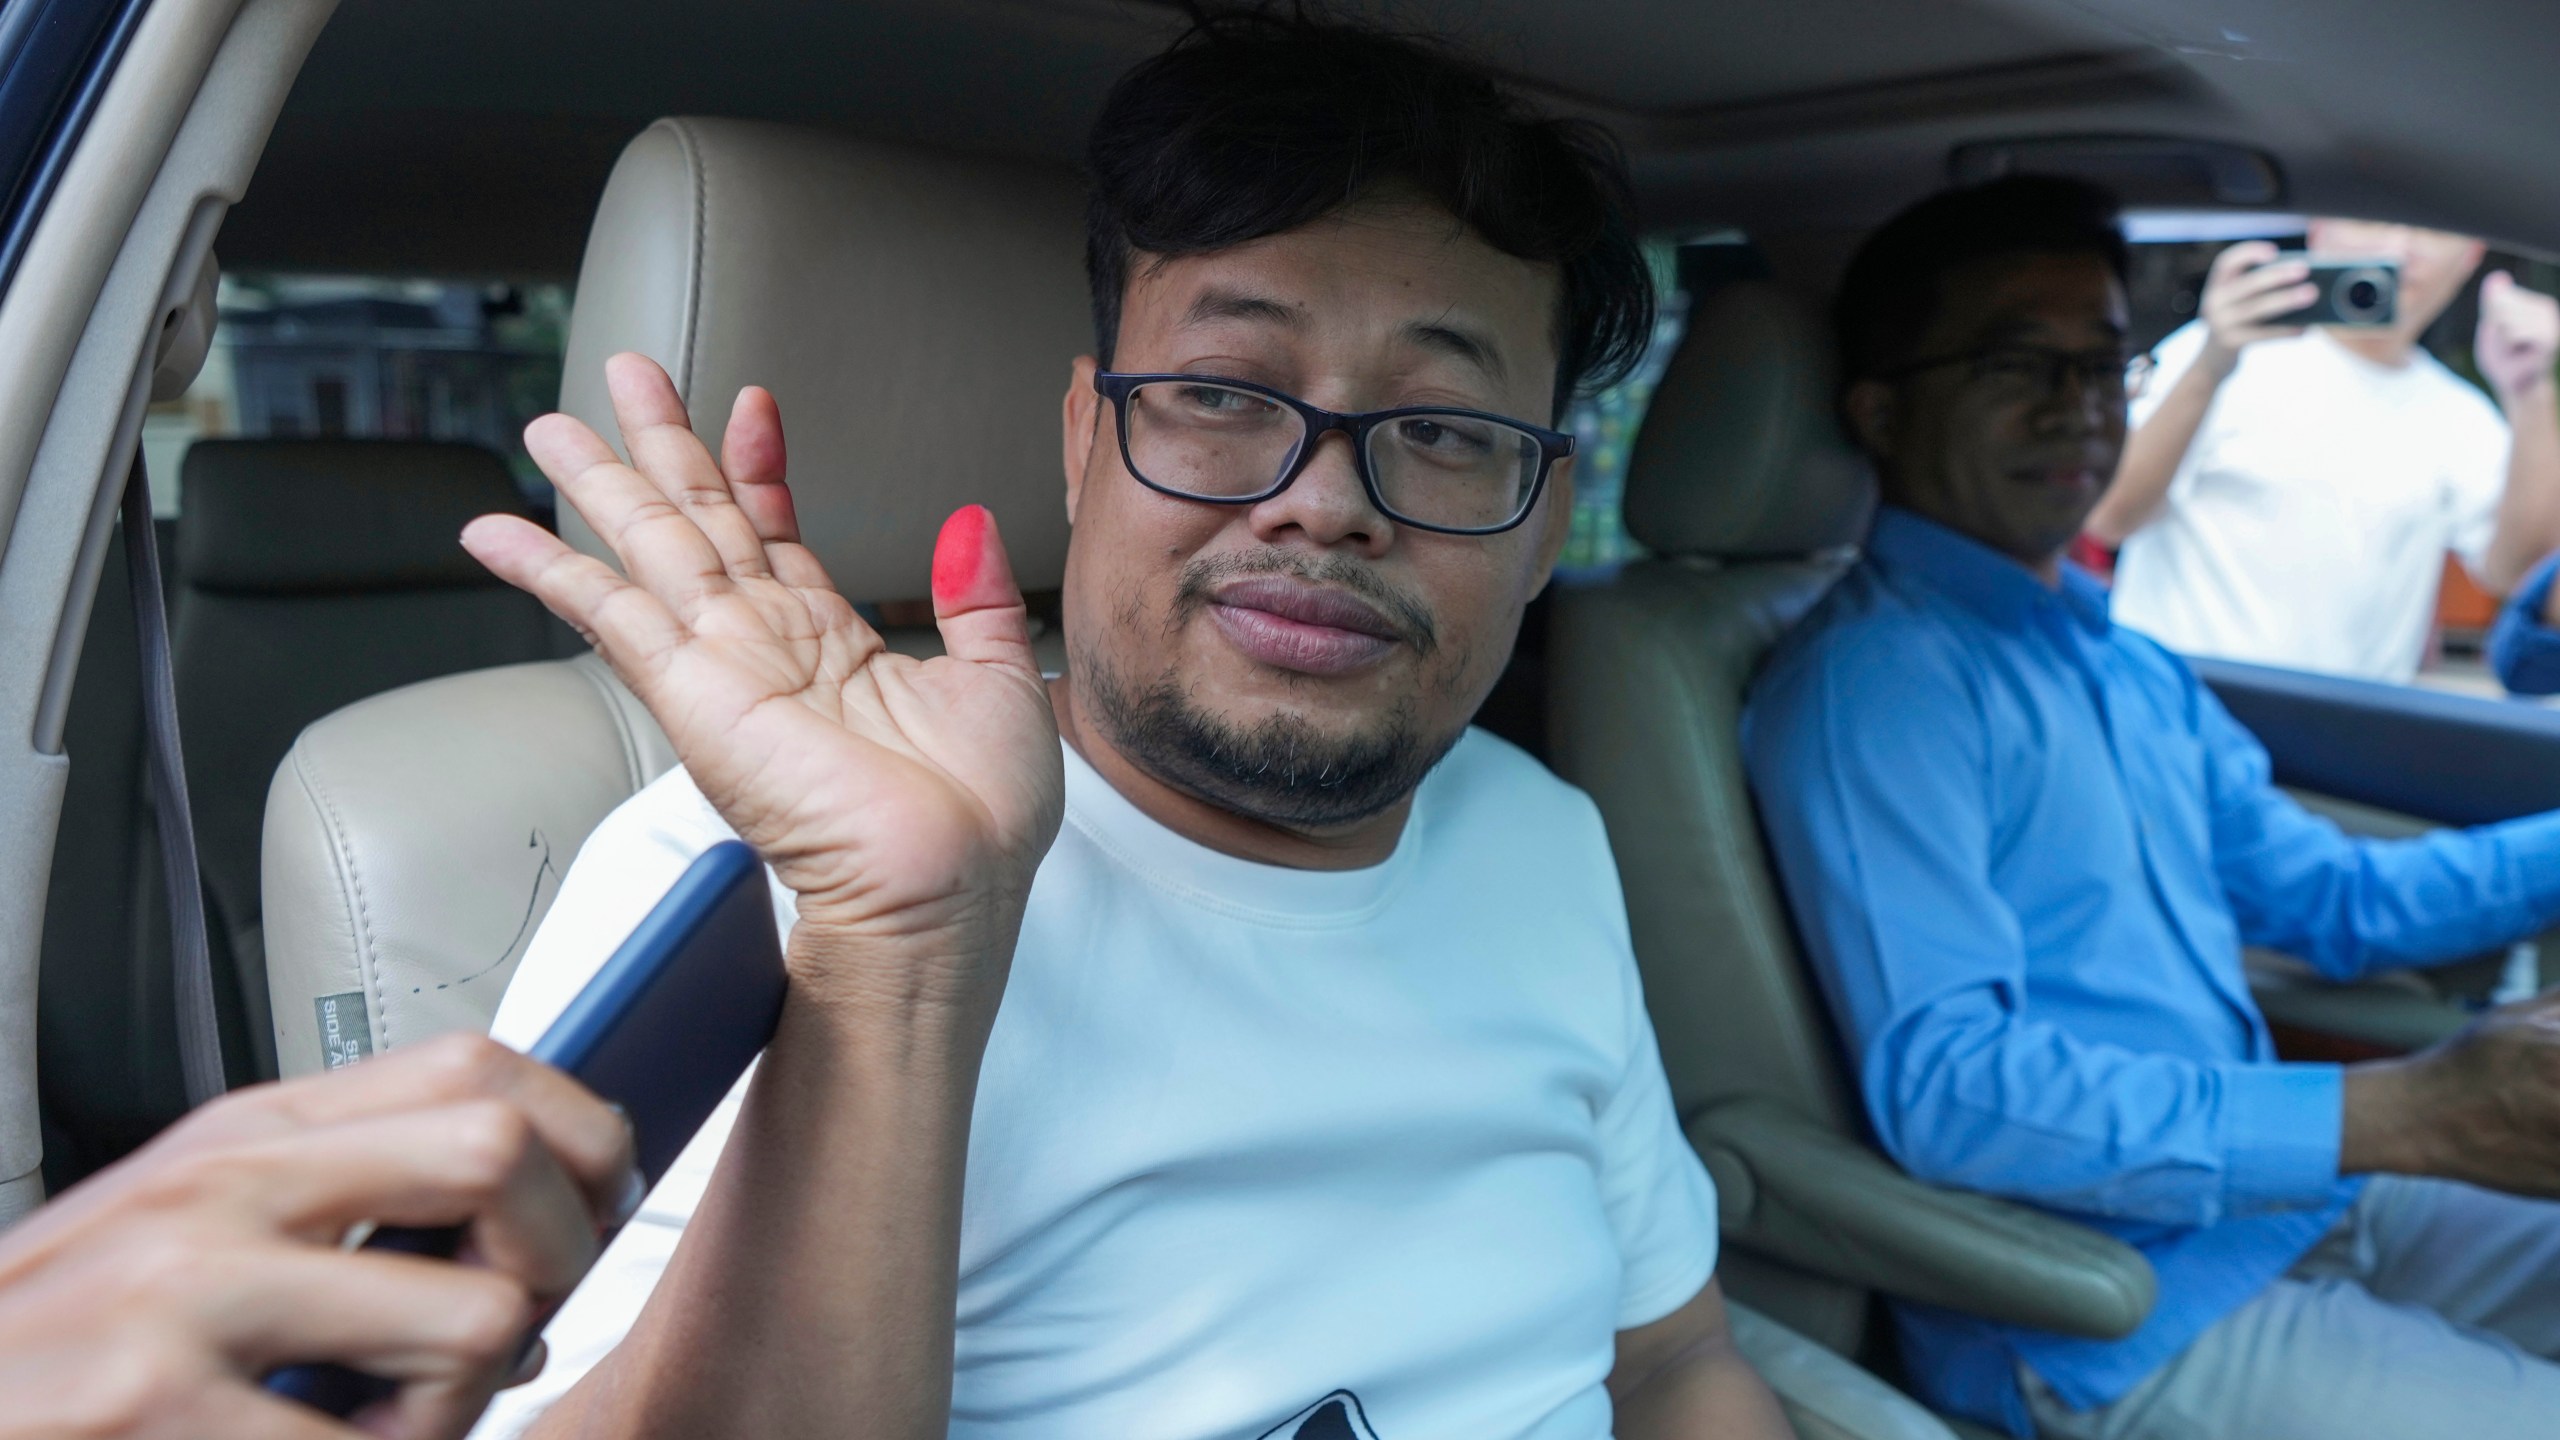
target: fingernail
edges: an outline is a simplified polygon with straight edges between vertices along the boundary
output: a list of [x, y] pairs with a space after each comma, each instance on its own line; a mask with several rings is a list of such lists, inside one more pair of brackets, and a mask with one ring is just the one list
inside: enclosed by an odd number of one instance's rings
[[546, 1366], [548, 1356], [547, 1345], [540, 1333], [527, 1337], [506, 1379], [501, 1382], [501, 1388], [509, 1388], [525, 1384], [537, 1377]]
[[935, 599], [968, 599], [982, 569], [990, 512], [982, 505], [971, 504], [954, 511], [945, 521], [938, 535], [931, 566], [931, 591]]
[[[647, 1186], [638, 1170], [636, 1162], [626, 1171], [618, 1187], [607, 1222], [608, 1228], [618, 1228], [636, 1214], [647, 1194]], [[636, 1157], [638, 1140], [636, 1128], [626, 1108], [617, 1102], [605, 1101], [605, 1107], [621, 1121], [626, 1135], [627, 1149]]]
[[646, 1199], [648, 1188], [639, 1171], [634, 1167], [626, 1172], [613, 1206], [610, 1225], [617, 1228], [626, 1223], [637, 1213]]

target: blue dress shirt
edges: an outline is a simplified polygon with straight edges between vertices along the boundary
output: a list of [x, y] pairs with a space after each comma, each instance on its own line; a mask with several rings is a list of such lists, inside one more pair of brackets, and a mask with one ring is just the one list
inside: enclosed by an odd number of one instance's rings
[[2513, 694], [2538, 696], [2560, 693], [2560, 633], [2542, 623], [2542, 613], [2560, 566], [2560, 553], [2542, 560], [2501, 607], [2491, 631], [2487, 647], [2492, 666], [2504, 687]]
[[2103, 588], [2068, 564], [2057, 591], [1997, 552], [1904, 511], [1881, 512], [1865, 556], [1775, 653], [1755, 684], [1742, 728], [1750, 777], [1806, 946], [1841, 1024], [1873, 1128], [1890, 1155], [1920, 1179], [2014, 1198], [2088, 1223], [2141, 1248], [2159, 1273], [2160, 1301], [2141, 1329], [2117, 1342], [2072, 1338], [1909, 1304], [1896, 1306], [1909, 1369], [1934, 1404], [2025, 1436], [2031, 1432], [2015, 1369], [2023, 1361], [2074, 1409], [2112, 1402], [2284, 1272], [2332, 1226], [2358, 1187], [2338, 1174], [2343, 1078], [2335, 1065], [2280, 1063], [2242, 975], [2244, 943], [2286, 950], [2333, 977], [2454, 959], [2506, 944], [2560, 917], [2560, 815], [2394, 842], [2355, 841], [2271, 787], [2267, 755], [2177, 657], [2109, 620]]

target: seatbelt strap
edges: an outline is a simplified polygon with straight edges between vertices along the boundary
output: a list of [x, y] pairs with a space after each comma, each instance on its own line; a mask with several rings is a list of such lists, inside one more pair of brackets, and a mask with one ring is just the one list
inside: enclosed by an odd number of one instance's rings
[[167, 613], [144, 458], [138, 446], [122, 497], [122, 529], [140, 657], [141, 692], [150, 790], [159, 840], [170, 933], [179, 1057], [185, 1091], [191, 1107], [221, 1095], [227, 1087], [214, 994], [206, 915], [180, 739]]

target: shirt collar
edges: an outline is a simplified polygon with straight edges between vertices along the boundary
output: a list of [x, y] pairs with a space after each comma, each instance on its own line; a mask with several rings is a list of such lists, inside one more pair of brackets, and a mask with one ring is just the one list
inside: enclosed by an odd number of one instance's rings
[[2028, 626], [2039, 616], [2058, 612], [2090, 635], [2103, 635], [2110, 626], [2107, 588], [2068, 559], [2062, 562], [2060, 591], [2046, 587], [2028, 568], [1975, 540], [1910, 511], [1889, 505], [1880, 507], [1867, 546], [1867, 554], [1889, 571], [1910, 577], [1939, 590], [1994, 623], [2015, 628]]

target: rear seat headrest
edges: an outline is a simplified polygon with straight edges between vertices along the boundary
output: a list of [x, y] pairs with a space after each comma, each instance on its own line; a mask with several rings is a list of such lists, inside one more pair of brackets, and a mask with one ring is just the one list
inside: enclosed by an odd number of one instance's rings
[[191, 588], [242, 593], [338, 592], [490, 585], [499, 583], [461, 548], [458, 533], [471, 518], [487, 512], [530, 513], [502, 458], [476, 444], [391, 441], [207, 439], [192, 444], [181, 465], [183, 503], [176, 531], [176, 573]]
[[[1083, 186], [1068, 170], [905, 147], [768, 123], [691, 118], [659, 120], [626, 147], [603, 194], [581, 269], [565, 359], [561, 407], [617, 442], [601, 368], [611, 353], [635, 349], [666, 365], [706, 441], [716, 447], [736, 391], [750, 382], [770, 388], [782, 408], [797, 510], [805, 537], [847, 596], [857, 601], [925, 598], [933, 539], [950, 510], [974, 501], [994, 508], [1024, 589], [1056, 588], [1063, 574], [1066, 539], [1058, 410], [1073, 358], [1091, 347], [1083, 270]], [[564, 503], [562, 533], [593, 553], [606, 552]]]
[[1630, 534], [1655, 554], [1747, 559], [1799, 556], [1862, 541], [1875, 504], [1872, 474], [1839, 433], [1833, 406], [1833, 368], [1823, 332], [1789, 299], [1766, 281], [1729, 283], [1705, 297], [1689, 316], [1686, 332], [1650, 402], [1631, 456], [1623, 510]]

